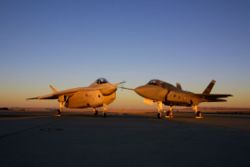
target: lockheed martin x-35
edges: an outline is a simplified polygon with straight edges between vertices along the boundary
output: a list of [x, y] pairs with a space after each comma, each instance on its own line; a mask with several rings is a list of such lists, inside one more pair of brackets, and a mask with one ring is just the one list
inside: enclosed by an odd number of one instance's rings
[[[156, 103], [157, 105], [157, 110], [158, 112], [157, 117], [161, 119], [164, 112], [166, 113], [165, 117], [170, 118], [174, 117], [173, 116], [173, 106], [190, 106], [195, 112], [195, 118], [202, 118], [202, 114], [201, 113], [198, 109], [198, 105], [203, 102], [225, 102], [226, 100], [222, 98], [225, 98], [233, 95], [228, 94], [210, 94], [210, 93], [212, 89], [215, 84], [215, 80], [212, 80], [206, 88], [201, 94], [184, 91], [179, 83], [176, 84], [176, 86], [173, 85], [163, 81], [155, 79], [153, 79], [146, 84], [142, 86], [137, 87], [134, 89], [127, 88], [123, 87], [122, 88], [126, 89], [133, 90], [139, 95], [143, 97], [144, 97], [144, 102], [147, 104], [151, 104]], [[166, 105], [170, 106], [168, 111], [163, 110], [163, 104]]]
[[116, 83], [114, 84], [110, 83], [104, 78], [99, 78], [93, 83], [87, 87], [81, 87], [70, 89], [59, 91], [51, 85], [50, 86], [50, 87], [53, 92], [53, 93], [47, 95], [34, 97], [32, 98], [28, 98], [28, 100], [39, 99], [58, 99], [59, 105], [58, 115], [59, 117], [64, 107], [69, 108], [93, 108], [94, 114], [94, 115], [98, 115], [97, 107], [102, 107], [103, 109], [103, 114], [104, 118], [106, 116], [107, 106], [115, 100], [117, 88], [119, 84], [124, 83], [122, 82]]

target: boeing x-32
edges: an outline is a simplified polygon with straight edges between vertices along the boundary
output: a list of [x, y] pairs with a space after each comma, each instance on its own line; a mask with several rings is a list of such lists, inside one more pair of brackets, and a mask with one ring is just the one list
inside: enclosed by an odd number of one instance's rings
[[124, 82], [121, 82], [113, 84], [108, 82], [105, 78], [100, 78], [95, 81], [95, 82], [91, 84], [87, 87], [81, 87], [70, 89], [60, 91], [55, 88], [51, 85], [50, 86], [50, 87], [53, 92], [53, 93], [47, 95], [34, 97], [32, 98], [28, 98], [28, 100], [32, 100], [36, 99], [40, 100], [45, 99], [57, 99], [59, 103], [58, 117], [61, 113], [64, 107], [69, 108], [93, 108], [94, 114], [94, 115], [98, 115], [97, 107], [102, 107], [103, 109], [103, 115], [105, 118], [108, 105], [114, 101], [116, 97], [116, 93], [118, 85]]

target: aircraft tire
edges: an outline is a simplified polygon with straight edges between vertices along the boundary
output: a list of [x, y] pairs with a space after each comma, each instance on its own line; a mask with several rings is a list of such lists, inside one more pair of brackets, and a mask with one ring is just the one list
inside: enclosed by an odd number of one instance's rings
[[57, 117], [61, 116], [61, 112], [59, 108], [57, 111], [56, 117], [57, 115]]
[[103, 113], [103, 117], [105, 118], [107, 116], [106, 113]]
[[201, 112], [202, 111], [197, 111], [196, 116], [196, 118], [203, 118]]
[[168, 110], [166, 113], [166, 116], [164, 117], [169, 118], [173, 118], [173, 117], [172, 113]]
[[157, 118], [159, 119], [163, 118], [162, 117], [161, 113], [157, 113]]
[[196, 116], [199, 117], [200, 117], [201, 113], [200, 111], [197, 111]]
[[167, 117], [171, 116], [170, 115], [170, 111], [167, 111], [166, 114]]

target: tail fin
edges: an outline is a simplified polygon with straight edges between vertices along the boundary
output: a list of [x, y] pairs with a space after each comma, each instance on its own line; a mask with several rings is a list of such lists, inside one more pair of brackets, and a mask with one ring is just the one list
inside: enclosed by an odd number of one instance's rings
[[211, 91], [214, 86], [216, 81], [214, 80], [212, 80], [203, 92], [202, 94], [205, 95], [209, 95]]
[[181, 84], [180, 83], [176, 83], [176, 87], [181, 90], [182, 90]]
[[50, 89], [54, 92], [52, 93], [55, 93], [59, 91], [54, 87], [51, 85], [49, 85]]

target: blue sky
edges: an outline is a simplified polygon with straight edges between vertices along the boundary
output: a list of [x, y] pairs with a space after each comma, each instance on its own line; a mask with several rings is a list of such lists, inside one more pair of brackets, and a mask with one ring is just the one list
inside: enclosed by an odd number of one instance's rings
[[[192, 0], [188, 1], [174, 0], [139, 0], [109, 1], [105, 0], [59, 1], [25, 1], [1, 0], [0, 5], [0, 56], [1, 60], [0, 73], [0, 106], [23, 106], [56, 105], [56, 102], [47, 103], [25, 102], [26, 97], [49, 93], [48, 84], [53, 84], [62, 89], [77, 86], [84, 86], [89, 84], [99, 77], [105, 77], [112, 82], [127, 80], [126, 86], [133, 87], [144, 84], [154, 77], [173, 83], [180, 82], [184, 88], [196, 92], [201, 92], [212, 78], [218, 81], [213, 92], [220, 93], [231, 93], [235, 96], [226, 103], [216, 103], [212, 105], [243, 107], [250, 107], [250, 74], [250, 9], [250, 2], [246, 0]], [[144, 106], [141, 98], [132, 93], [119, 91], [117, 101], [113, 106]]]

